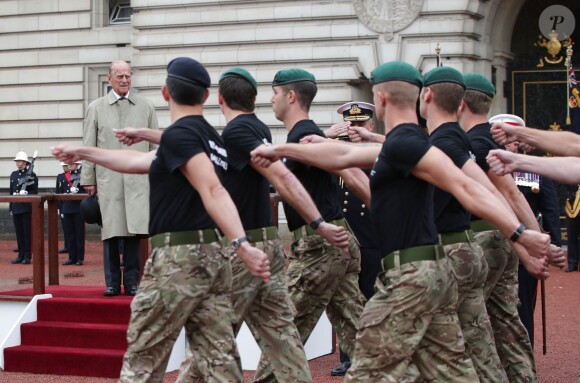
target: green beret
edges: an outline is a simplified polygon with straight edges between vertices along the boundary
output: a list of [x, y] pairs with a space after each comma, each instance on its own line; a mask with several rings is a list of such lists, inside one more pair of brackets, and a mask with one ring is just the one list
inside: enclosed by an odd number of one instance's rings
[[419, 71], [413, 66], [405, 62], [397, 61], [393, 61], [391, 62], [385, 63], [379, 66], [372, 71], [370, 81], [374, 84], [391, 81], [403, 81], [417, 86], [420, 88], [423, 84]]
[[272, 87], [296, 82], [308, 81], [316, 83], [314, 75], [307, 71], [302, 69], [285, 69], [277, 72], [273, 80]]
[[233, 77], [241, 78], [249, 82], [256, 91], [257, 91], [257, 85], [256, 81], [252, 75], [246, 70], [244, 68], [238, 67], [234, 67], [229, 69], [222, 73], [220, 77], [219, 82], [226, 78]]
[[440, 66], [433, 69], [426, 73], [423, 79], [424, 86], [427, 86], [439, 83], [455, 83], [461, 85], [465, 90], [465, 84], [464, 79], [462, 73], [455, 69], [451, 67], [445, 66]]
[[481, 92], [492, 98], [495, 96], [495, 88], [491, 82], [485, 77], [477, 73], [468, 73], [464, 75], [464, 80], [467, 90], [472, 90]]

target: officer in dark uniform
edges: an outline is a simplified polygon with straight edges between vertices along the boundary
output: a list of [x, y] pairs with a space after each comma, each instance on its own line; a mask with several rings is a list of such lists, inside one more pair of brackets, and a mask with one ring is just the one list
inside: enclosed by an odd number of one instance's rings
[[[338, 199], [343, 209], [343, 214], [359, 243], [361, 252], [361, 268], [358, 281], [360, 289], [367, 300], [371, 298], [374, 293], [374, 286], [377, 275], [382, 271], [381, 261], [382, 257], [376, 243], [376, 235], [370, 217], [368, 208], [354, 193], [350, 192], [345, 183], [340, 178]], [[375, 109], [373, 104], [359, 101], [353, 101], [341, 105], [336, 111], [343, 116], [343, 122], [334, 125], [324, 131], [325, 135], [329, 138], [335, 138], [349, 142], [348, 126], [361, 126], [372, 132], [374, 128], [373, 116]], [[344, 376], [350, 365], [350, 358], [340, 349], [339, 357], [341, 364], [331, 370], [331, 376]]]
[[[550, 235], [552, 244], [561, 247], [561, 232], [559, 214], [558, 198], [555, 186], [551, 180], [533, 173], [515, 172], [512, 175], [517, 186], [528, 202], [532, 211], [538, 219], [541, 227]], [[518, 294], [520, 302], [518, 309], [521, 321], [527, 329], [532, 347], [534, 344], [534, 312], [536, 304], [538, 280], [529, 274], [525, 267], [520, 263], [518, 271]], [[505, 146], [507, 151], [517, 152], [518, 141]]]
[[[85, 230], [84, 221], [80, 208], [81, 200], [66, 200], [60, 201], [59, 206], [60, 213], [63, 221], [63, 227], [65, 234], [65, 244], [69, 254], [69, 259], [62, 264], [65, 265], [84, 265], [85, 235]], [[80, 179], [80, 168], [81, 160], [69, 165], [69, 171], [58, 175], [56, 189], [56, 194], [68, 194], [85, 193], [84, 188], [79, 185]]]
[[[349, 192], [348, 188], [345, 183], [340, 180], [339, 200], [343, 208], [343, 212], [344, 216], [355, 235], [359, 243], [361, 250], [361, 271], [359, 274], [359, 286], [363, 294], [367, 300], [374, 294], [374, 286], [376, 277], [381, 270], [381, 256], [376, 243], [376, 235], [370, 219], [369, 211], [366, 205], [353, 193]], [[337, 109], [337, 113], [342, 114], [344, 122], [349, 122], [351, 126], [360, 126], [372, 131], [374, 128], [374, 122], [372, 118], [374, 113], [374, 105], [368, 103], [355, 101], [344, 104]], [[348, 134], [340, 134], [337, 139], [348, 141]]]
[[[31, 264], [31, 214], [32, 208], [30, 203], [9, 203], [9, 209], [10, 213], [13, 217], [18, 247], [18, 254], [17, 258], [11, 260], [12, 264]], [[14, 158], [17, 168], [17, 170], [11, 173], [10, 180], [10, 195], [17, 195], [38, 194], [38, 179], [35, 173], [29, 170], [31, 163], [28, 158], [27, 154], [23, 151], [19, 151]]]

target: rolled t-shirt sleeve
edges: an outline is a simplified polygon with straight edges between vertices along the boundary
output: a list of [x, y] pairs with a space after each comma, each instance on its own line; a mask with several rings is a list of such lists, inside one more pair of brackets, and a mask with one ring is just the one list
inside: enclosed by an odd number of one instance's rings
[[194, 156], [205, 151], [201, 137], [190, 129], [178, 126], [174, 126], [163, 133], [160, 146], [158, 150], [162, 154], [169, 171], [173, 172], [189, 161]]

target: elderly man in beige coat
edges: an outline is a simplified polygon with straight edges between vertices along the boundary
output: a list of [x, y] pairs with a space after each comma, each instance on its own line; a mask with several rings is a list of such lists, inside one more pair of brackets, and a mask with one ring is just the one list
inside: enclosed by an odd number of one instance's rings
[[[90, 195], [98, 194], [103, 223], [102, 232], [105, 277], [107, 288], [104, 293], [105, 297], [121, 294], [121, 270], [119, 252], [119, 245], [123, 245], [123, 283], [126, 296], [136, 294], [139, 277], [140, 238], [135, 235], [148, 235], [149, 205], [149, 189], [147, 175], [122, 174], [85, 161], [83, 167], [81, 183]], [[129, 64], [123, 61], [115, 61], [110, 65], [108, 79], [113, 89], [106, 95], [92, 102], [89, 106], [85, 115], [83, 145], [109, 149], [123, 149], [127, 147], [118, 141], [112, 130], [131, 126], [146, 127], [158, 130], [158, 124], [153, 103], [149, 100], [136, 94], [134, 90], [130, 92], [132, 71]], [[147, 152], [154, 148], [148, 143], [143, 142], [132, 146], [132, 150]]]

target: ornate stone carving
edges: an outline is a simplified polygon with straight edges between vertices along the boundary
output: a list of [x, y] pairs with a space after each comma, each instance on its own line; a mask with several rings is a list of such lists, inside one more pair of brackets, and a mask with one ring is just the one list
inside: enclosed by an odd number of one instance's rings
[[406, 27], [415, 20], [422, 8], [424, 0], [353, 0], [354, 9], [362, 23], [371, 29], [377, 32], [396, 32]]

